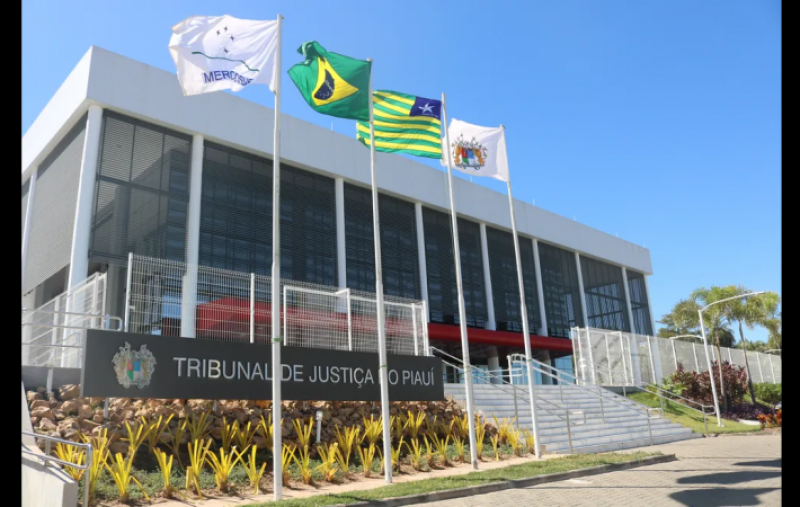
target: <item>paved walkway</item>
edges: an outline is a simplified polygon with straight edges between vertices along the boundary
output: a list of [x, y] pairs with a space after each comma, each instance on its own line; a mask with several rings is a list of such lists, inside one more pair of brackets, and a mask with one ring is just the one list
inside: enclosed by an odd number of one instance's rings
[[557, 506], [612, 506], [616, 507], [639, 506], [653, 507], [672, 506], [724, 507], [733, 506], [780, 506], [782, 497], [781, 436], [748, 436], [723, 436], [685, 441], [637, 449], [650, 452], [659, 451], [665, 454], [676, 454], [678, 461], [545, 484], [524, 489], [515, 489], [465, 498], [422, 504], [428, 507], [521, 507], [530, 505]]

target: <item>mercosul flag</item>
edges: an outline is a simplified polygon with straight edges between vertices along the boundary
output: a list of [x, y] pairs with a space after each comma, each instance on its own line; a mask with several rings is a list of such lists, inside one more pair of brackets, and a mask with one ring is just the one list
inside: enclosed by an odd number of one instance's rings
[[504, 181], [508, 181], [509, 175], [504, 129], [500, 127], [485, 127], [470, 124], [453, 118], [447, 131], [451, 146], [444, 146], [446, 138], [442, 137], [443, 151], [442, 165], [446, 165], [449, 161], [452, 168], [474, 176], [483, 176], [490, 177]]
[[267, 84], [274, 93], [276, 82], [276, 52], [278, 45], [278, 20], [244, 20], [225, 15], [221, 16], [192, 16], [172, 27], [173, 34], [170, 40], [169, 49], [177, 68], [178, 79], [185, 96], [228, 89], [238, 91], [250, 84], [258, 83]]

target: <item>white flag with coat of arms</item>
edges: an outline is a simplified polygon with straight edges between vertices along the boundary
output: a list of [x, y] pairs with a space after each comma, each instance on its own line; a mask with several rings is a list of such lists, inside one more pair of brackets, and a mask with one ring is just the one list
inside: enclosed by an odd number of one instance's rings
[[192, 16], [172, 27], [173, 34], [170, 40], [169, 49], [177, 68], [178, 79], [185, 96], [228, 89], [238, 91], [250, 84], [259, 83], [268, 85], [274, 93], [276, 85], [276, 56], [279, 36], [277, 20], [244, 20], [225, 15], [221, 16]]
[[446, 166], [449, 160], [450, 167], [471, 175], [490, 177], [508, 182], [509, 174], [504, 129], [500, 127], [486, 127], [470, 124], [453, 118], [448, 128], [448, 135], [450, 142], [450, 146], [445, 146], [447, 140], [442, 136], [443, 154], [442, 165]]

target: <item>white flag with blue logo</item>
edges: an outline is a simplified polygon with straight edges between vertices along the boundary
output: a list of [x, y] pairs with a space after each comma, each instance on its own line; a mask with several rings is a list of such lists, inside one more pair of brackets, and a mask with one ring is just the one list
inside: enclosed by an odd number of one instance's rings
[[450, 146], [445, 146], [446, 140], [442, 135], [443, 154], [442, 165], [446, 166], [448, 159], [452, 168], [471, 175], [490, 177], [504, 181], [509, 181], [509, 172], [503, 127], [485, 127], [470, 124], [453, 118], [448, 128], [448, 135], [450, 142]]
[[177, 68], [178, 79], [184, 94], [187, 96], [228, 89], [238, 91], [251, 84], [259, 83], [268, 85], [274, 93], [276, 85], [276, 56], [278, 45], [278, 20], [244, 20], [225, 15], [221, 16], [196, 16], [188, 18], [172, 27], [173, 34], [169, 44], [169, 50]]

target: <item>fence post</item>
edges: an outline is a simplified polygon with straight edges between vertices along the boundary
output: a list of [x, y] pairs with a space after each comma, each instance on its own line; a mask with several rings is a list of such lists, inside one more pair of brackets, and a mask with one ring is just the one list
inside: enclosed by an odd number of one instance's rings
[[128, 268], [126, 278], [126, 291], [125, 296], [124, 319], [124, 331], [128, 333], [130, 328], [129, 326], [131, 303], [132, 280], [133, 262], [133, 253], [129, 251], [128, 260]]
[[[416, 305], [411, 303], [412, 324], [413, 332], [414, 348], [415, 356], [419, 356], [418, 337], [416, 325], [417, 323], [416, 312]], [[351, 349], [352, 351], [352, 346]]]
[[777, 383], [774, 371], [773, 361], [772, 354], [769, 354], [770, 367], [773, 380], [773, 383]]
[[655, 365], [650, 338], [650, 336], [646, 336], [646, 340], [647, 342], [650, 361], [651, 376], [653, 384], [657, 385], [655, 370]]
[[627, 367], [625, 361], [624, 341], [623, 336], [621, 331], [619, 331], [620, 342], [621, 354], [621, 359], [623, 367], [623, 372], [624, 376], [623, 383], [623, 390], [628, 381], [628, 374]]
[[613, 385], [613, 373], [611, 363], [611, 359], [607, 333], [603, 333], [605, 344], [606, 349], [607, 365], [610, 385]]
[[695, 371], [700, 374], [699, 364], [696, 351], [696, 343], [692, 342], [693, 353], [695, 362]]
[[[351, 293], [349, 288], [347, 288], [346, 291], [347, 322], [348, 342], [348, 348], [351, 352], [353, 349], [352, 317], [351, 304], [352, 302], [351, 297]], [[415, 345], [416, 347], [416, 340]]]
[[425, 349], [425, 355], [433, 355], [430, 351], [430, 347], [428, 335], [428, 314], [427, 301], [423, 300], [422, 303], [423, 312], [422, 316], [423, 336], [423, 342]]
[[591, 333], [589, 328], [587, 326], [586, 330], [587, 336], [587, 345], [589, 353], [589, 361], [591, 365], [592, 380], [592, 384], [597, 385], [596, 372], [596, 367], [593, 356], [593, 349], [591, 341]]
[[250, 344], [255, 343], [255, 273], [251, 273], [250, 276]]
[[675, 341], [674, 339], [670, 338], [671, 346], [673, 353], [674, 361], [674, 365], [676, 372], [678, 369], [678, 365]]

